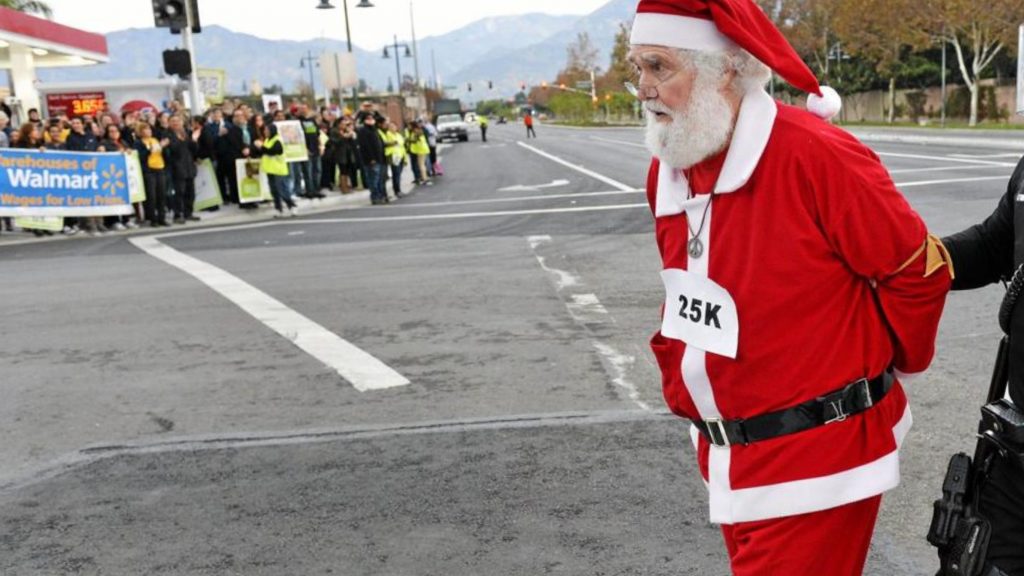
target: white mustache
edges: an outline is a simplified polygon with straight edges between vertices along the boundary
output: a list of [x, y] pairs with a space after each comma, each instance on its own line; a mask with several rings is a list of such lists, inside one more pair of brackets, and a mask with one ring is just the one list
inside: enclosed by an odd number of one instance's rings
[[651, 101], [644, 104], [644, 109], [649, 113], [662, 113], [672, 115], [673, 111], [668, 107], [658, 102]]

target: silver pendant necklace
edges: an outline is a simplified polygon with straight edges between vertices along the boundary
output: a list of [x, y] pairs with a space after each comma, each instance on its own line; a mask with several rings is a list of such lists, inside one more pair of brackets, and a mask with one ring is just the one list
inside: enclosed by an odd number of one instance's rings
[[692, 227], [689, 216], [687, 216], [687, 226], [690, 234], [690, 238], [687, 243], [688, 253], [691, 258], [697, 259], [703, 256], [705, 249], [704, 244], [700, 237], [705, 225], [710, 206], [714, 197], [714, 192], [710, 192], [701, 220], [700, 225], [695, 233]]

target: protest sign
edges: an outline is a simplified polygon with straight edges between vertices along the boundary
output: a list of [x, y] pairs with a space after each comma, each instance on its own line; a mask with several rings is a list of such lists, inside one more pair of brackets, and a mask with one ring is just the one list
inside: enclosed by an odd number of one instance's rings
[[260, 161], [253, 159], [237, 159], [236, 164], [236, 173], [238, 181], [240, 203], [251, 203], [271, 199], [269, 181], [266, 174], [260, 168]]
[[223, 202], [213, 165], [209, 159], [205, 159], [197, 165], [197, 175], [195, 179], [195, 191], [196, 193], [193, 210], [199, 211], [214, 207], [221, 206]]
[[128, 177], [127, 156], [121, 153], [87, 153], [9, 149], [0, 149], [0, 216], [92, 216], [123, 215], [132, 214]]
[[308, 152], [305, 141], [305, 135], [300, 121], [281, 121], [275, 122], [283, 145], [285, 158], [289, 162], [301, 162], [309, 159]]

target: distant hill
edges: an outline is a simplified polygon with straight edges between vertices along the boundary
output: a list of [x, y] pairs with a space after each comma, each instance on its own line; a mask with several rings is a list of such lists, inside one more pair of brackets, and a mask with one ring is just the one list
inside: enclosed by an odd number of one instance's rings
[[[418, 39], [420, 78], [426, 82], [432, 78], [434, 64], [443, 84], [456, 87], [454, 93], [467, 101], [510, 96], [517, 91], [520, 80], [550, 79], [564, 66], [567, 47], [579, 31], [587, 31], [601, 52], [599, 63], [605, 67], [619, 22], [631, 20], [636, 0], [613, 0], [588, 16], [533, 14], [485, 18], [443, 35]], [[305, 54], [347, 50], [344, 41], [315, 39], [303, 41], [268, 40], [215, 25], [206, 27], [195, 37], [198, 66], [227, 69], [229, 93], [241, 93], [244, 85], [256, 80], [265, 88], [275, 84], [291, 89], [300, 81], [309, 82], [309, 71], [299, 66]], [[107, 35], [110, 63], [93, 67], [39, 70], [39, 77], [42, 82], [155, 78], [161, 75], [163, 50], [180, 47], [181, 38], [161, 29], [124, 29]], [[359, 74], [373, 88], [384, 89], [395, 75], [394, 59], [382, 59], [382, 50], [367, 50], [354, 46]], [[413, 59], [403, 57], [401, 61], [402, 75], [413, 75]], [[473, 82], [474, 92], [466, 92], [466, 82]], [[487, 81], [494, 81], [494, 91], [487, 91]], [[317, 74], [316, 81], [319, 91], [320, 79]]]

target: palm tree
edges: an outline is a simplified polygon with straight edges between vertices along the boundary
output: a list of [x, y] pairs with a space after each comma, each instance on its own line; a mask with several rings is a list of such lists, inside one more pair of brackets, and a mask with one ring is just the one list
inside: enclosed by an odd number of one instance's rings
[[52, 9], [47, 3], [39, 0], [0, 0], [0, 6], [12, 9], [21, 12], [38, 14], [48, 18], [52, 18]]

